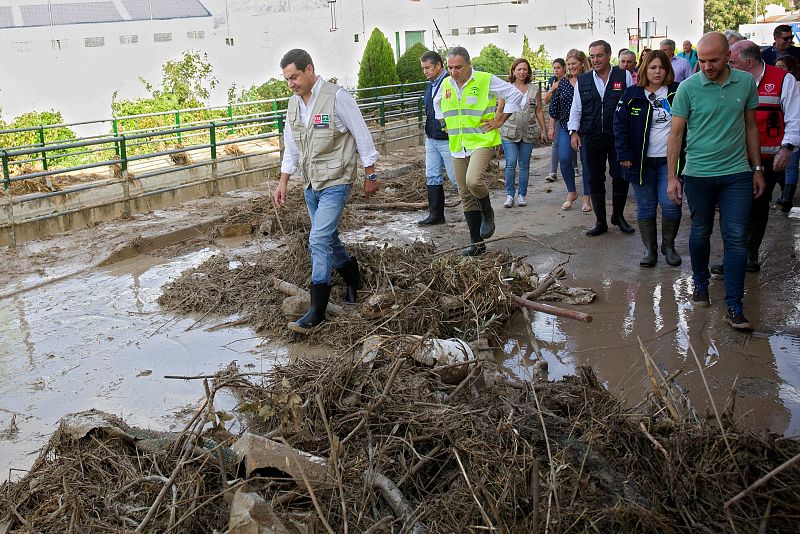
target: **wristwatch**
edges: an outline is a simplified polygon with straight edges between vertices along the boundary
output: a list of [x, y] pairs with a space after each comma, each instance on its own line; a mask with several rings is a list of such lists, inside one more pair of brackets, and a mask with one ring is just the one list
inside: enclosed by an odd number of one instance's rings
[[785, 148], [792, 152], [794, 151], [795, 147], [794, 145], [790, 143], [785, 143], [787, 144], [782, 144], [780, 148]]
[[758, 164], [760, 165], [753, 165], [752, 167], [752, 171], [754, 172], [761, 171], [763, 172], [765, 168], [764, 165]]
[[568, 132], [570, 136], [576, 133], [578, 133], [578, 130], [569, 130], [569, 132]]
[[377, 181], [378, 177], [377, 173], [372, 173], [367, 175], [366, 174], [365, 178], [370, 181]]

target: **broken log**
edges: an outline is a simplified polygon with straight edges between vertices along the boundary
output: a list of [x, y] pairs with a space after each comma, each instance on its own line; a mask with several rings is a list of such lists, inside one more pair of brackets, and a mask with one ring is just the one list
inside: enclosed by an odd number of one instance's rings
[[[308, 291], [294, 284], [280, 279], [276, 277], [273, 277], [275, 288], [287, 295], [292, 296], [299, 296], [307, 298], [310, 300], [310, 295]], [[346, 315], [344, 308], [338, 305], [331, 303], [329, 303], [327, 307], [327, 311], [331, 316], [340, 317]]]
[[591, 323], [594, 319], [591, 315], [584, 313], [535, 302], [522, 298], [516, 295], [511, 295], [511, 300], [519, 306], [559, 317], [576, 320], [587, 323]]

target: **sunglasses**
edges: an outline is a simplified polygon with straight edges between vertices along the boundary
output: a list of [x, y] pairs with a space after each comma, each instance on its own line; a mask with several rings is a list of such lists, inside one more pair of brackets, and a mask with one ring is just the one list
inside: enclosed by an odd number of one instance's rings
[[787, 36], [780, 36], [776, 38], [779, 39], [790, 41], [793, 40], [793, 36], [791, 35]]
[[648, 94], [648, 98], [651, 104], [654, 108], [661, 108], [662, 106], [662, 102], [655, 97], [657, 96], [653, 93]]

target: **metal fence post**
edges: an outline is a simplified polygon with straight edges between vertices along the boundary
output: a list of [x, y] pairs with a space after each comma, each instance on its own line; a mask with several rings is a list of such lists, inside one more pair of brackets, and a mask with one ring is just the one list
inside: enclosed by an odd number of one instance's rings
[[[176, 128], [180, 128], [181, 124], [181, 120], [180, 113], [181, 112], [177, 111], [175, 113], [175, 126]], [[178, 143], [182, 143], [182, 138], [181, 133], [179, 130], [177, 133], [177, 139]]]
[[382, 99], [379, 106], [379, 110], [380, 116], [379, 123], [381, 127], [385, 127], [386, 123], [386, 114], [385, 103]]
[[272, 103], [272, 110], [273, 112], [276, 116], [275, 124], [275, 128], [280, 132], [281, 132], [281, 127], [280, 120], [277, 113], [278, 109], [277, 100], [273, 100]]
[[126, 144], [126, 140], [124, 134], [120, 136], [121, 139], [119, 143], [119, 148], [120, 154], [119, 156], [121, 160], [121, 169], [124, 173], [128, 170], [128, 166]]
[[[114, 117], [112, 121], [112, 131], [115, 138], [119, 135], [118, 126], [118, 122], [116, 117]], [[120, 154], [120, 149], [118, 140], [114, 142], [115, 152], [115, 154], [118, 158]]]
[[[229, 104], [227, 108], [227, 113], [229, 121], [233, 121], [233, 109], [232, 105]], [[234, 129], [233, 124], [230, 124], [229, 129], [229, 134], [234, 134]]]
[[5, 190], [9, 189], [10, 185], [10, 174], [8, 162], [8, 155], [6, 151], [2, 151], [2, 156], [0, 156], [2, 160], [2, 168], [3, 184]]
[[41, 125], [38, 127], [39, 141], [40, 145], [43, 149], [41, 153], [42, 159], [43, 170], [47, 171], [48, 169], [47, 156], [47, 152], [45, 146], [45, 142], [44, 129]]
[[380, 117], [379, 122], [381, 129], [381, 133], [379, 143], [381, 147], [381, 154], [387, 154], [387, 146], [388, 140], [385, 125], [386, 127], [385, 103], [381, 100], [379, 110], [380, 108]]
[[419, 140], [420, 145], [425, 143], [424, 136], [425, 129], [424, 120], [424, 101], [423, 97], [419, 97], [417, 101], [417, 113], [418, 127], [420, 131]]
[[217, 158], [216, 133], [215, 132], [216, 125], [215, 122], [211, 122], [209, 126], [210, 143], [211, 157], [212, 160], [216, 160]]

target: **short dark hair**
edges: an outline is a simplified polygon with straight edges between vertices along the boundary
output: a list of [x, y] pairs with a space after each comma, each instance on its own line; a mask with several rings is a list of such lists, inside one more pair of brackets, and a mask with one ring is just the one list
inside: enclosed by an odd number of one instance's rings
[[777, 37], [780, 33], [788, 32], [792, 32], [792, 29], [790, 25], [786, 24], [782, 24], [777, 26], [776, 26], [773, 31], [773, 38]]
[[426, 51], [420, 58], [420, 62], [428, 62], [434, 65], [443, 65], [443, 60], [441, 56], [438, 52], [434, 51]]
[[589, 49], [593, 48], [594, 47], [601, 46], [603, 47], [606, 54], [610, 56], [612, 51], [611, 46], [607, 41], [600, 39], [602, 40], [597, 40], [590, 43], [589, 45]]
[[562, 68], [566, 68], [566, 64], [565, 59], [559, 57], [559, 58], [554, 59], [551, 64], [559, 64]]
[[469, 53], [465, 47], [457, 46], [450, 49], [447, 54], [448, 59], [450, 57], [460, 56], [464, 59], [465, 63], [470, 64], [471, 62]]
[[294, 64], [298, 70], [304, 71], [308, 65], [313, 65], [312, 59], [309, 53], [302, 49], [292, 49], [284, 55], [280, 62], [281, 69], [287, 68], [290, 64]]

